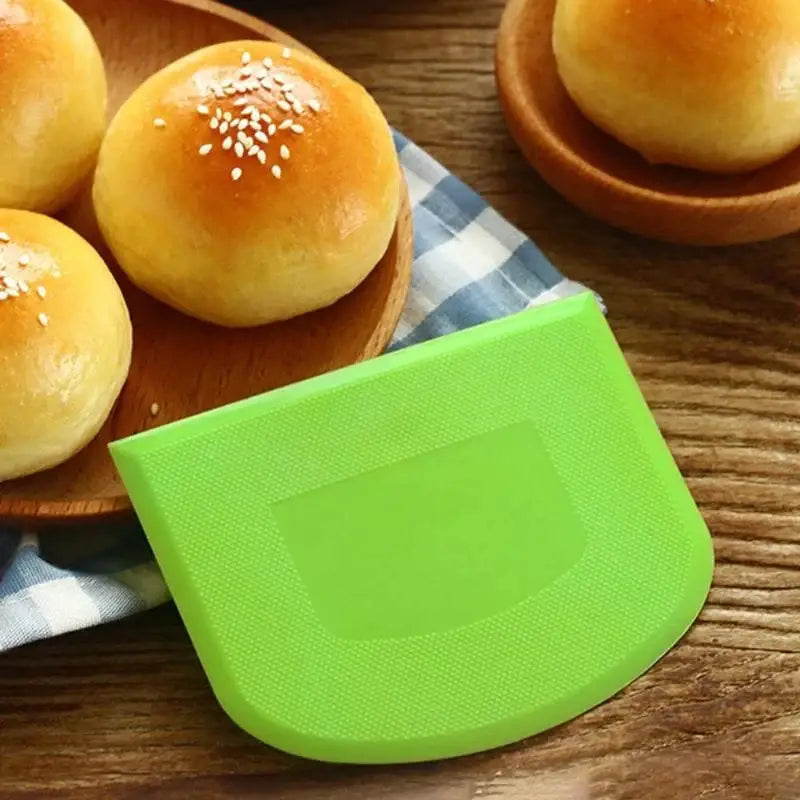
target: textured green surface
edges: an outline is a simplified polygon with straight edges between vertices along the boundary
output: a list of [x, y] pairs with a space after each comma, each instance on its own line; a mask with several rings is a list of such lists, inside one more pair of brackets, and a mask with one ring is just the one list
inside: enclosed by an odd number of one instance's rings
[[657, 660], [683, 633], [703, 605], [711, 576], [712, 554], [709, 535], [595, 301], [588, 293], [429, 342], [119, 442], [111, 449], [220, 704], [241, 727], [274, 746], [313, 758], [360, 763], [438, 758], [501, 745], [555, 725], [608, 698]]

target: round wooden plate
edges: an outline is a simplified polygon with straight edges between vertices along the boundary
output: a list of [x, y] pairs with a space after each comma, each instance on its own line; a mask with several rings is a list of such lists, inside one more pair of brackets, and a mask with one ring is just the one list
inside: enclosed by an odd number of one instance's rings
[[512, 136], [528, 160], [551, 186], [585, 212], [614, 226], [657, 239], [693, 245], [728, 245], [770, 239], [800, 229], [800, 150], [763, 169], [741, 176], [717, 176], [684, 169], [652, 165], [589, 122], [572, 102], [560, 81], [552, 48], [552, 22], [556, 0], [509, 0], [501, 21], [496, 50], [496, 75], [501, 101]]
[[[412, 227], [408, 196], [404, 186], [398, 224], [387, 253], [367, 279], [355, 291], [331, 307], [286, 322], [247, 330], [230, 330], [198, 322], [174, 311], [136, 290], [119, 272], [97, 231], [87, 191], [61, 216], [90, 240], [108, 260], [120, 282], [129, 305], [134, 327], [134, 353], [131, 373], [115, 410], [98, 437], [84, 450], [64, 465], [31, 477], [0, 484], [0, 520], [29, 524], [83, 520], [128, 512], [131, 506], [105, 448], [109, 441], [380, 354], [391, 339], [407, 295], [413, 254]], [[289, 36], [259, 20], [216, 3], [197, 0], [69, 0], [96, 36], [108, 70], [111, 110], [116, 109], [140, 82], [159, 68], [194, 49], [224, 40], [266, 38], [301, 47]], [[152, 404], [158, 404], [158, 414], [151, 414]]]

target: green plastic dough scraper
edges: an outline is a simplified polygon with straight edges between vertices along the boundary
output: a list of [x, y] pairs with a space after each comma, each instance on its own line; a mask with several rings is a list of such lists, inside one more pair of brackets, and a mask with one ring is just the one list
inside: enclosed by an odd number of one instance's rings
[[711, 538], [592, 294], [586, 293], [424, 343], [119, 441], [111, 450], [215, 694], [232, 719], [255, 737], [286, 751], [319, 760], [366, 763], [429, 760], [487, 749], [523, 738], [574, 717], [613, 695], [661, 657], [689, 627], [705, 600], [712, 572]]

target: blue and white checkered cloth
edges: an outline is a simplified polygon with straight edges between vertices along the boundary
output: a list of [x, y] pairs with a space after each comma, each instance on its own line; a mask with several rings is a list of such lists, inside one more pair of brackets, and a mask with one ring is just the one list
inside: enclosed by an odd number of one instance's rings
[[[567, 279], [549, 263], [536, 246], [440, 164], [398, 133], [395, 141], [411, 194], [415, 230], [414, 267], [408, 301], [390, 347], [396, 349], [523, 310], [527, 307], [585, 291], [584, 287]], [[100, 529], [82, 529], [45, 535], [0, 529], [0, 651], [41, 639], [121, 618], [168, 601], [168, 593], [143, 534], [134, 522]]]

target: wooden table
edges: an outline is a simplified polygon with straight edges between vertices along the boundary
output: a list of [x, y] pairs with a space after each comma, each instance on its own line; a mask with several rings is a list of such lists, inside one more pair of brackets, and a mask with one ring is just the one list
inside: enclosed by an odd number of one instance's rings
[[307, 0], [249, 3], [370, 87], [394, 123], [482, 193], [525, 232], [570, 276], [589, 283], [604, 294], [615, 331], [713, 532], [718, 564], [710, 602], [690, 634], [649, 673], [611, 701], [563, 727], [506, 750], [442, 764], [388, 769], [343, 769], [302, 762], [260, 746], [230, 724], [212, 698], [173, 607], [166, 607], [125, 622], [29, 646], [0, 657], [0, 798], [234, 798], [458, 800], [480, 796], [525, 800], [692, 800], [696, 798], [793, 800], [800, 797], [800, 342], [800, 238], [731, 250], [694, 250], [659, 245], [615, 232], [579, 214], [548, 189], [522, 161], [508, 136], [496, 100], [492, 70], [493, 42], [503, 0]]

